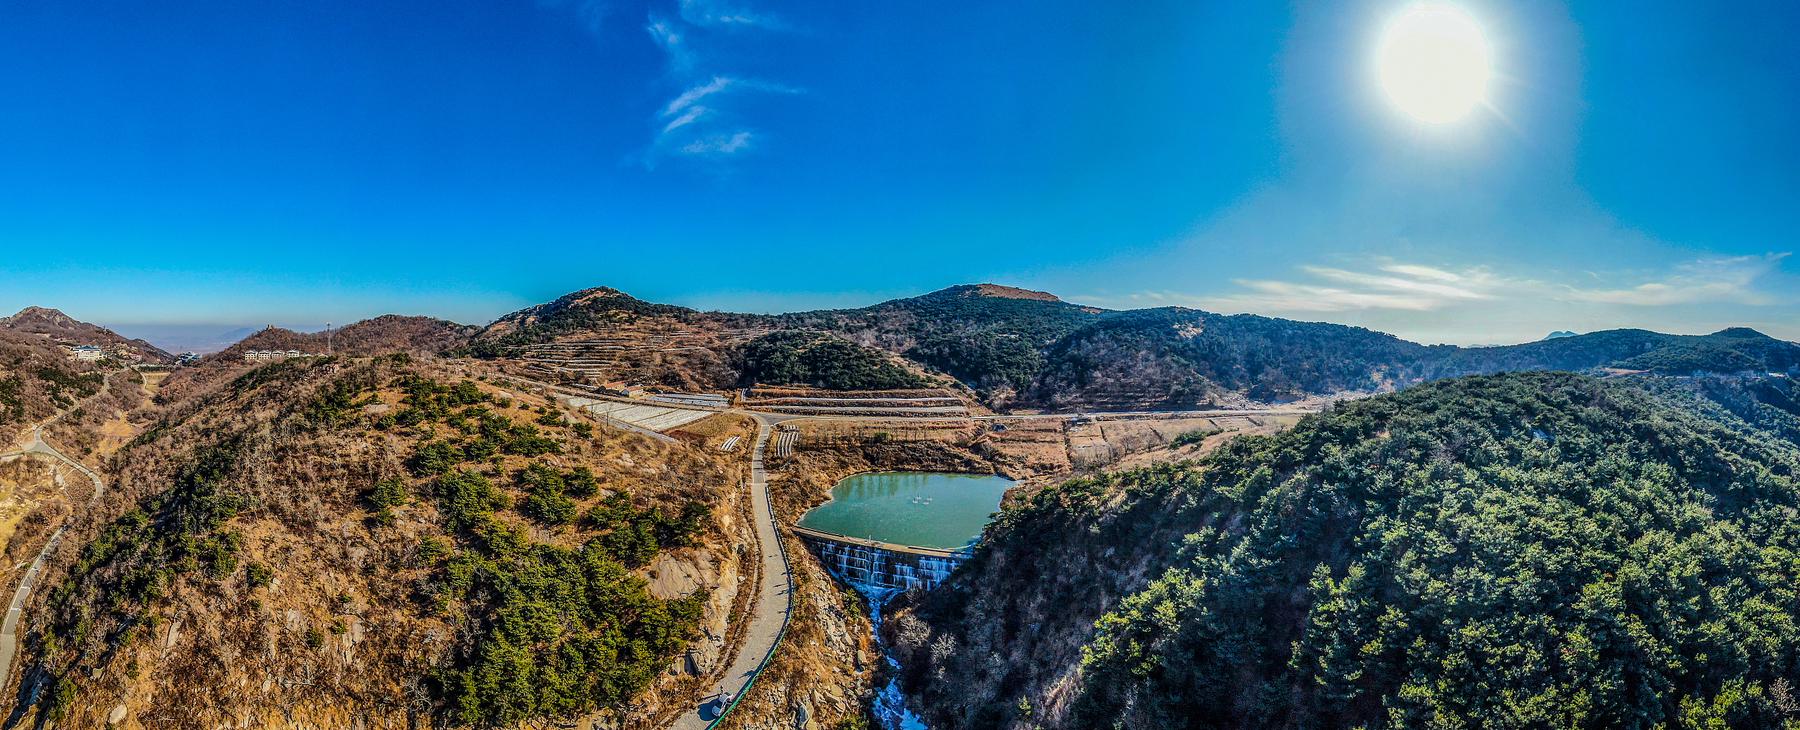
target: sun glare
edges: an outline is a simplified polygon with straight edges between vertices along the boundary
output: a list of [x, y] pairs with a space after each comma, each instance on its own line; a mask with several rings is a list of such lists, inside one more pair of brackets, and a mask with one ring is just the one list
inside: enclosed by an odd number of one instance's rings
[[1492, 72], [1491, 48], [1476, 20], [1460, 8], [1445, 2], [1419, 2], [1405, 8], [1388, 23], [1382, 34], [1377, 51], [1377, 67], [1383, 91], [1398, 109], [1422, 123], [1438, 125], [1460, 121], [1486, 100]]

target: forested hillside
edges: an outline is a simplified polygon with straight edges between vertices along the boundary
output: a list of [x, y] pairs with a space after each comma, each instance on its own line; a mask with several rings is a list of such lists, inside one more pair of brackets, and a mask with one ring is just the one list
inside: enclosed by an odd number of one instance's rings
[[570, 293], [550, 302], [508, 314], [483, 329], [474, 345], [476, 354], [491, 355], [503, 353], [508, 348], [526, 344], [549, 341], [562, 336], [600, 334], [617, 325], [635, 322], [643, 318], [661, 318], [682, 322], [708, 323], [715, 318], [728, 319], [733, 315], [714, 315], [679, 306], [648, 302], [608, 287], [597, 287]]
[[1444, 348], [1427, 348], [1386, 334], [1334, 324], [1300, 322], [1249, 315], [1220, 315], [1183, 308], [1164, 308], [1110, 313], [1062, 338], [1048, 348], [1045, 367], [1036, 377], [1031, 394], [1035, 401], [1051, 405], [1109, 403], [1131, 406], [1188, 407], [1229, 403], [1240, 400], [1275, 402], [1346, 391], [1378, 391], [1418, 380], [1423, 365]]
[[160, 720], [169, 727], [210, 728], [255, 717], [274, 724], [350, 727], [354, 718], [380, 724], [499, 727], [589, 715], [639, 700], [697, 631], [708, 593], [656, 597], [647, 586], [645, 567], [669, 551], [703, 552], [718, 541], [714, 505], [738, 477], [711, 453], [615, 431], [437, 361], [393, 355], [370, 359], [308, 358], [261, 366], [175, 405], [107, 465], [112, 491], [77, 515], [27, 609], [40, 626], [23, 648], [23, 692], [38, 719], [66, 727], [103, 727], [111, 714]]
[[1793, 441], [1794, 393], [1784, 378], [1622, 382], [1565, 374], [1532, 373], [1455, 379], [1335, 407], [1278, 436], [1240, 438], [1197, 463], [1068, 482], [1003, 513], [975, 558], [944, 587], [889, 625], [915, 706], [939, 727], [1183, 728], [1218, 727], [1772, 727], [1800, 718], [1800, 447]]
[[1695, 336], [1671, 335], [1635, 329], [1610, 330], [1503, 347], [1445, 348], [1426, 371], [1430, 377], [1519, 370], [1578, 370], [1601, 367], [1654, 371], [1663, 374], [1683, 375], [1692, 373], [1785, 372], [1800, 366], [1800, 344], [1778, 340], [1748, 328], [1731, 328], [1707, 335]]
[[889, 355], [827, 334], [791, 330], [771, 333], [739, 347], [734, 361], [747, 385], [754, 383], [809, 386], [834, 390], [871, 390], [917, 388], [928, 386], [928, 381], [891, 360]]
[[1041, 350], [1074, 329], [1100, 316], [1101, 310], [1062, 302], [1049, 294], [989, 284], [955, 286], [917, 297], [893, 300], [860, 309], [825, 310], [781, 316], [784, 326], [830, 331], [862, 343], [895, 352], [957, 378], [972, 387], [991, 394], [1024, 391], [1045, 365]]

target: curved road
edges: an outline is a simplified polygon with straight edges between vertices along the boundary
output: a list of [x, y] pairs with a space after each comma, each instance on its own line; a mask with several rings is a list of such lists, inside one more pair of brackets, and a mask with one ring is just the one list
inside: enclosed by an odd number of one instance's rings
[[678, 730], [703, 730], [718, 724], [735, 703], [725, 704], [724, 697], [742, 698], [750, 689], [757, 675], [771, 658], [784, 631], [792, 608], [793, 583], [785, 548], [777, 531], [763, 464], [763, 456], [775, 419], [755, 413], [758, 429], [751, 455], [751, 489], [752, 511], [757, 518], [755, 531], [760, 562], [759, 579], [744, 641], [731, 661], [724, 679], [702, 703], [686, 712], [668, 727]]
[[[22, 614], [22, 608], [37, 580], [48, 555], [57, 548], [66, 528], [66, 523], [54, 532], [31, 564], [12, 597], [3, 621], [0, 621], [0, 691], [8, 686], [17, 648], [17, 630]], [[83, 464], [63, 454], [42, 439], [42, 429], [80, 406], [76, 405], [33, 427], [31, 439], [22, 450], [0, 454], [0, 460], [35, 455], [60, 461], [86, 476], [92, 482], [94, 499], [103, 494], [104, 484], [100, 476]], [[110, 385], [111, 373], [104, 378], [100, 393]]]
[[[908, 419], [861, 416], [822, 416], [763, 412], [738, 408], [725, 411], [750, 416], [758, 422], [758, 430], [751, 454], [752, 511], [757, 517], [756, 533], [761, 562], [760, 578], [746, 636], [722, 682], [696, 706], [665, 727], [675, 730], [707, 730], [719, 724], [730, 710], [750, 689], [759, 671], [771, 660], [786, 626], [792, 606], [793, 578], [770, 502], [762, 458], [774, 424], [791, 420], [853, 420], [904, 421]], [[1137, 411], [1039, 414], [1020, 416], [976, 416], [975, 420], [1073, 419], [1082, 417], [1131, 416], [1215, 416], [1308, 414], [1309, 410], [1293, 409], [1285, 410], [1226, 410], [1175, 412]], [[734, 700], [727, 705], [723, 698], [729, 696]]]
[[[899, 423], [943, 420], [938, 418], [914, 418], [873, 415], [790, 414], [740, 408], [718, 410], [754, 418], [759, 427], [751, 454], [751, 496], [761, 568], [756, 594], [744, 642], [732, 659], [724, 680], [699, 699], [699, 703], [664, 727], [674, 730], [707, 730], [719, 724], [751, 688], [757, 675], [771, 659], [784, 632], [792, 607], [793, 578], [770, 502], [762, 458], [774, 424], [786, 421], [870, 421]], [[1291, 408], [1287, 409], [1229, 409], [1177, 411], [1100, 411], [1013, 415], [967, 415], [973, 421], [1007, 421], [1120, 417], [1216, 417], [1266, 415], [1301, 415], [1316, 412], [1312, 409]], [[631, 402], [625, 399], [600, 396], [525, 378], [521, 379], [552, 391]]]

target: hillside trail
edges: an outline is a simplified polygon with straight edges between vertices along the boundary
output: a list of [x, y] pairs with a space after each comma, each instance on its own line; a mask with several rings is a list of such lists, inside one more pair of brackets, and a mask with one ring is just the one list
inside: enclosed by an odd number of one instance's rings
[[755, 530], [760, 563], [758, 586], [744, 639], [721, 681], [691, 709], [666, 726], [672, 730], [703, 730], [717, 725], [750, 690], [759, 674], [773, 656], [786, 627], [792, 607], [794, 584], [788, 557], [779, 535], [769, 496], [763, 458], [775, 419], [756, 414], [758, 429], [751, 455], [751, 473], [750, 484], [752, 513], [757, 517]]
[[[59, 545], [67, 526], [65, 521], [51, 536], [32, 562], [11, 598], [3, 621], [0, 621], [0, 691], [9, 686], [13, 665], [17, 652], [17, 631], [22, 618], [22, 609], [38, 579], [47, 558]], [[0, 454], [0, 460], [33, 456], [46, 458], [60, 462], [87, 477], [93, 485], [93, 498], [100, 498], [105, 488], [103, 479], [86, 465], [65, 455], [43, 439], [43, 429], [53, 424], [108, 389], [114, 373], [104, 375], [101, 387], [92, 395], [33, 426], [30, 435], [19, 450]]]

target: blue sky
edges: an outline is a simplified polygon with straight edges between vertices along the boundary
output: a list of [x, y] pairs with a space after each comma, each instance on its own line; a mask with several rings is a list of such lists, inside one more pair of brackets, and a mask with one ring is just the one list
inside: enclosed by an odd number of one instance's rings
[[1360, 324], [1431, 342], [1504, 342], [1622, 325], [1697, 333], [1737, 323], [1800, 339], [1800, 204], [1800, 55], [1790, 52], [1800, 19], [1794, 4], [1456, 2], [1480, 23], [1495, 50], [1493, 107], [1450, 127], [1426, 128], [1396, 112], [1376, 87], [1370, 61], [1382, 24], [1410, 2], [863, 3], [738, 0], [471, 2], [0, 2], [0, 310], [38, 303], [111, 325], [341, 322], [392, 311], [479, 322], [574, 289], [607, 284], [661, 302], [756, 311], [856, 305], [976, 280], [1017, 284], [1108, 307], [1188, 306]]

